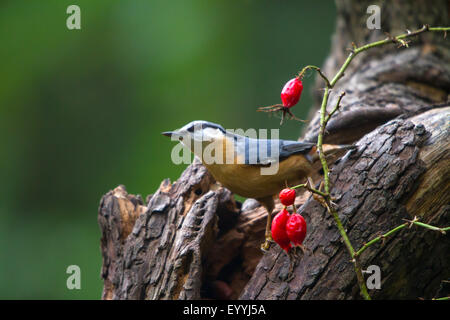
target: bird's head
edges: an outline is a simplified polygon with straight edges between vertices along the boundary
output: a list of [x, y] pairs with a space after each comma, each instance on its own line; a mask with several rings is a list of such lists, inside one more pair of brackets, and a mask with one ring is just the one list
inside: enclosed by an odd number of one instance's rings
[[189, 123], [179, 129], [172, 131], [163, 132], [162, 135], [169, 137], [174, 141], [179, 141], [194, 152], [194, 145], [196, 144], [200, 145], [202, 150], [203, 150], [206, 145], [219, 139], [223, 139], [226, 134], [225, 129], [221, 126], [217, 124], [207, 121], [197, 120]]

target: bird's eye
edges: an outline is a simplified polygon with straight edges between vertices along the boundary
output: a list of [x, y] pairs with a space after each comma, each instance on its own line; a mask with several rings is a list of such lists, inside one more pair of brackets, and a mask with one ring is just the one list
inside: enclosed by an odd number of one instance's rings
[[181, 136], [177, 139], [179, 139], [179, 141], [183, 141], [183, 137]]

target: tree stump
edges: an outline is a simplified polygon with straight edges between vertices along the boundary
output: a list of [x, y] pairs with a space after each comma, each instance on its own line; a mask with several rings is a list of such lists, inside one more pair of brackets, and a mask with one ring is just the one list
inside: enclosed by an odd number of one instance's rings
[[[264, 238], [265, 210], [249, 198], [241, 205], [228, 190], [217, 184], [201, 163], [197, 161], [190, 165], [176, 182], [163, 181], [159, 189], [144, 202], [141, 197], [128, 194], [122, 185], [103, 196], [100, 205], [98, 219], [102, 234], [101, 245], [103, 260], [102, 277], [104, 281], [103, 299], [360, 299], [356, 276], [350, 258], [332, 218], [323, 207], [306, 192], [299, 192], [296, 203], [308, 223], [308, 233], [304, 245], [310, 249], [296, 260], [291, 276], [289, 257], [275, 243], [264, 256], [258, 247]], [[349, 70], [330, 96], [329, 107], [333, 107], [341, 90], [346, 92], [341, 109], [329, 123], [325, 139], [327, 143], [353, 143], [358, 147], [333, 164], [330, 179], [340, 218], [355, 248], [416, 216], [423, 222], [438, 226], [450, 226], [450, 105], [448, 100], [450, 89], [450, 43], [440, 34], [424, 34], [414, 39], [411, 48], [398, 49], [394, 45], [372, 50], [357, 57]], [[403, 230], [366, 250], [360, 257], [362, 266], [377, 265], [381, 270], [381, 290], [369, 290], [373, 298], [402, 299], [431, 298], [450, 294], [444, 281], [450, 279], [449, 236], [434, 231], [414, 227]], [[333, 75], [346, 57], [345, 49], [353, 41], [360, 45], [381, 38], [381, 31], [366, 30], [365, 23], [367, 6], [378, 1], [337, 1], [338, 11], [337, 28], [331, 52], [323, 70], [326, 75]], [[395, 35], [426, 23], [435, 26], [448, 24], [448, 2], [441, 0], [431, 4], [422, 0], [410, 4], [400, 3], [379, 4], [391, 19], [382, 16], [382, 30]], [[316, 142], [319, 121], [314, 110], [312, 118], [303, 135], [303, 139]]]

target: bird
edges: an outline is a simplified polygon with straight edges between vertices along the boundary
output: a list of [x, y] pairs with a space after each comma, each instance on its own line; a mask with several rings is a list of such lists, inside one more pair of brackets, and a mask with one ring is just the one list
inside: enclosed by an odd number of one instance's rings
[[[262, 251], [267, 251], [272, 241], [271, 228], [272, 212], [275, 206], [274, 197], [285, 187], [299, 184], [307, 179], [314, 172], [313, 163], [319, 159], [315, 143], [304, 141], [297, 141], [278, 139], [260, 139], [238, 134], [232, 131], [224, 129], [221, 125], [207, 121], [195, 120], [174, 131], [161, 132], [163, 135], [180, 142], [199, 158], [203, 164], [216, 181], [232, 192], [243, 197], [256, 199], [267, 210], [267, 218], [265, 234], [265, 241], [261, 246]], [[336, 145], [324, 144], [323, 148], [325, 156], [356, 148], [352, 145]]]

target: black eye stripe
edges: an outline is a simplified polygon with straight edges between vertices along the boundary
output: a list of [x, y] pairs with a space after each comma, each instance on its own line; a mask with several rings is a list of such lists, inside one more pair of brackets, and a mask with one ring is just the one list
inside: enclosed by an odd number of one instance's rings
[[205, 123], [202, 123], [201, 128], [203, 129], [210, 128], [214, 129], [218, 129], [222, 131], [222, 128], [217, 125]]
[[224, 133], [226, 133], [224, 129], [219, 125], [217, 125], [213, 123], [203, 123], [199, 124], [198, 123], [194, 124], [188, 128], [187, 127], [187, 131], [193, 133], [196, 128], [200, 128], [202, 130], [206, 128], [218, 129], [219, 130]]

